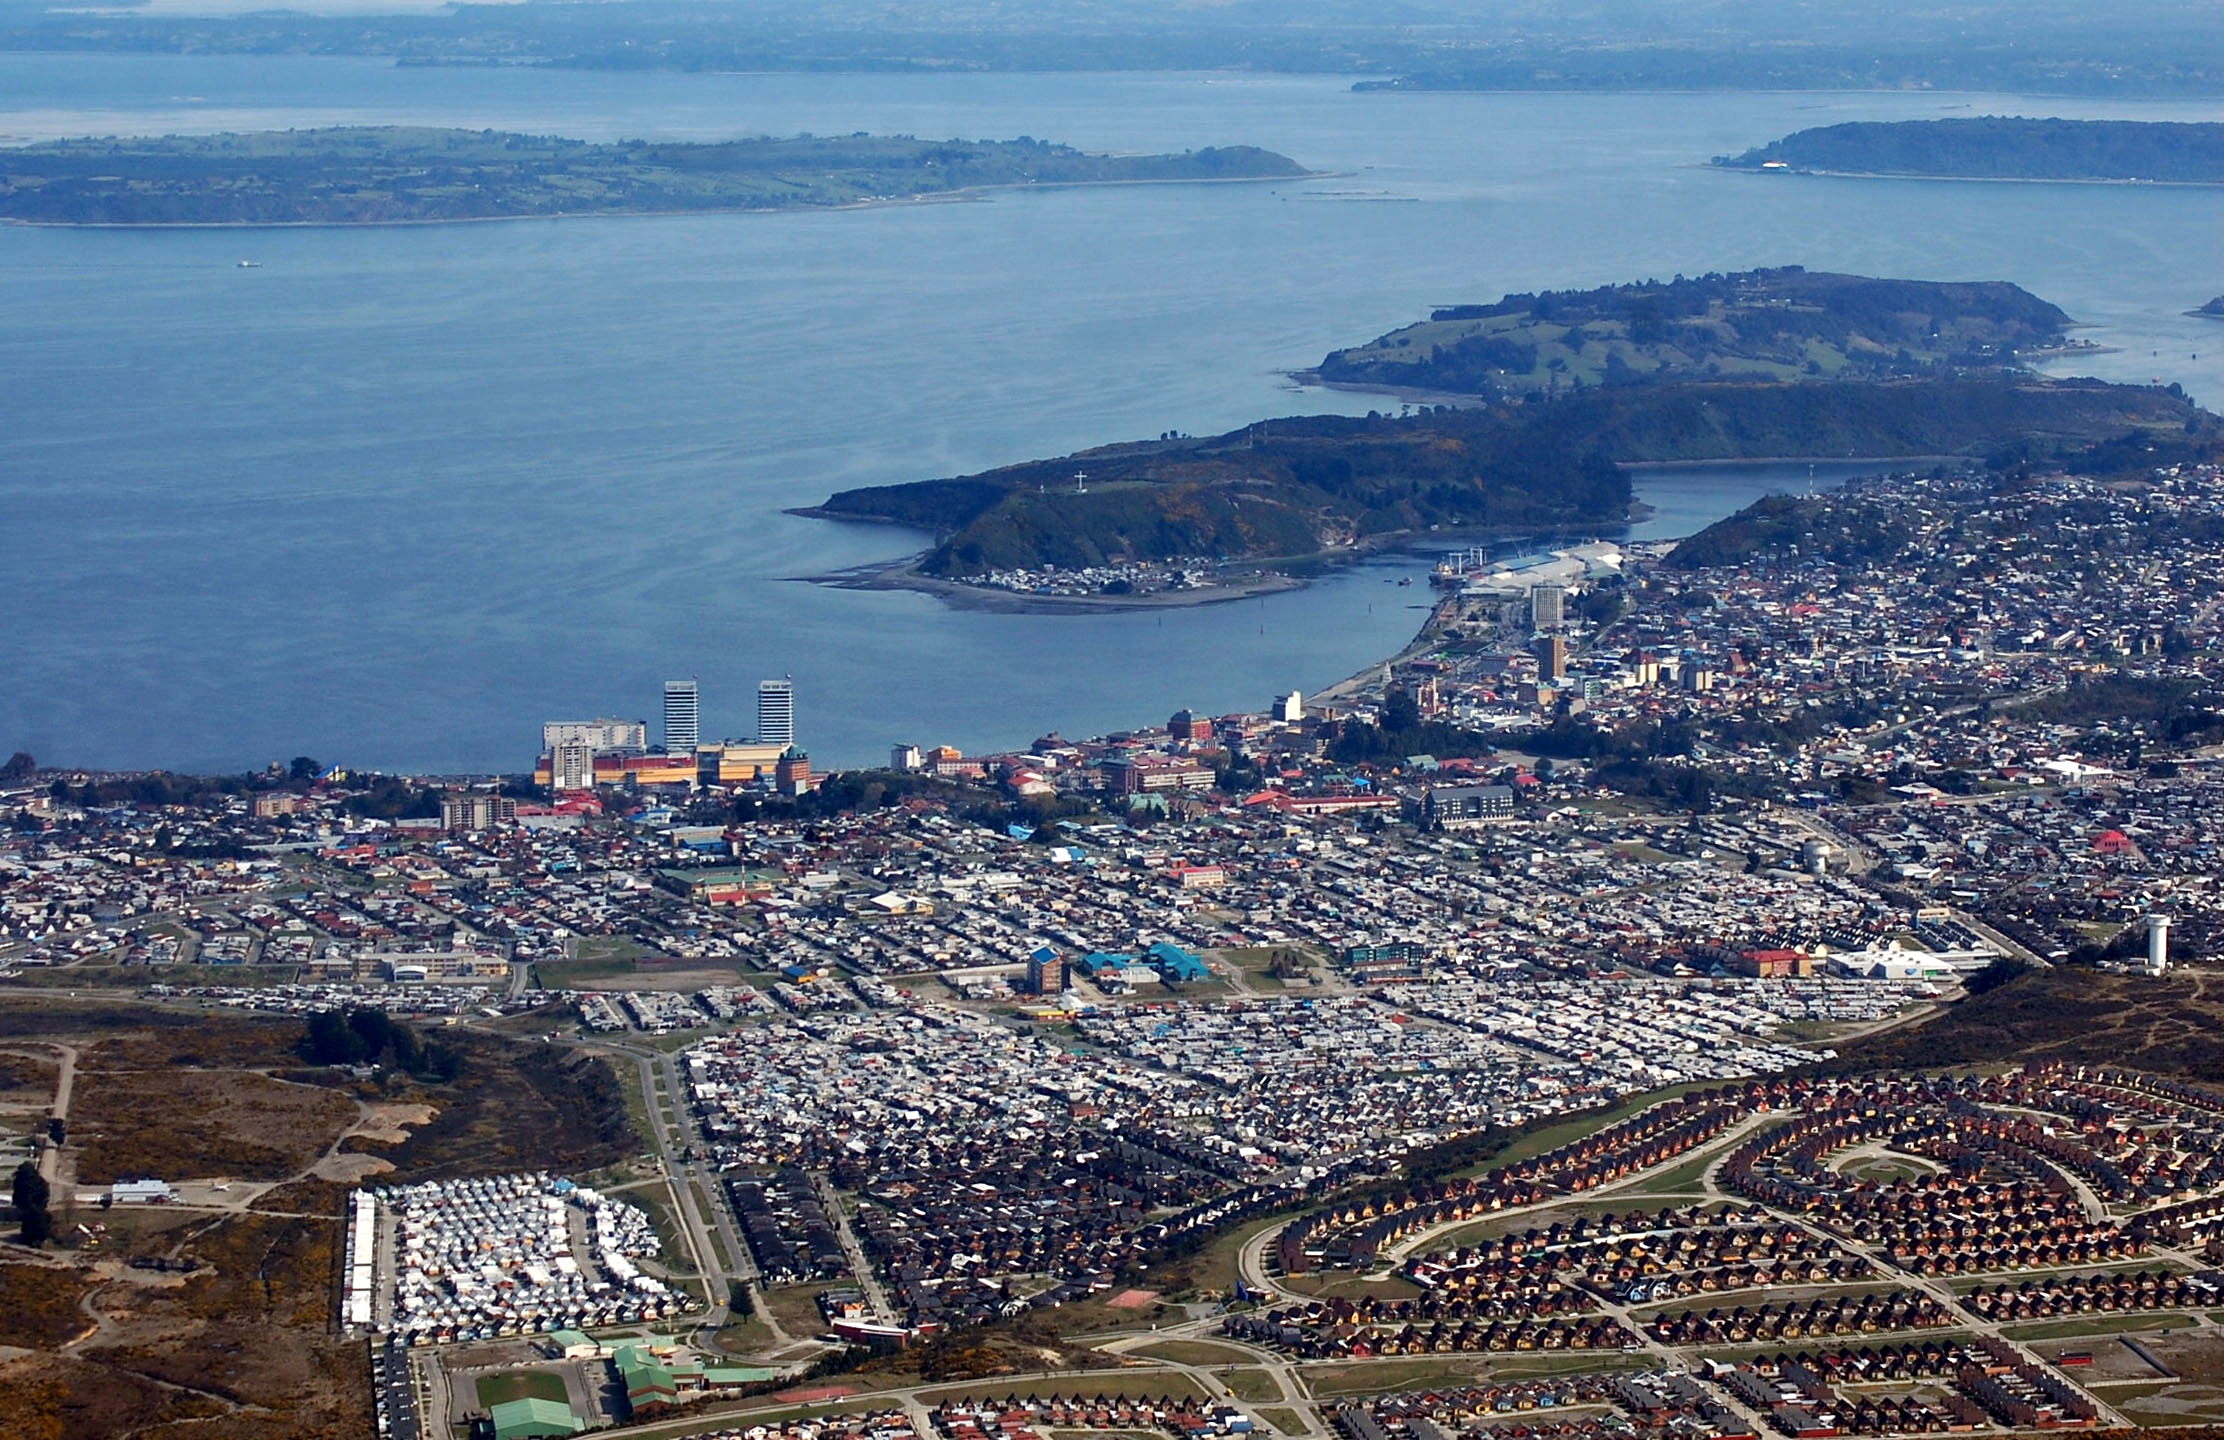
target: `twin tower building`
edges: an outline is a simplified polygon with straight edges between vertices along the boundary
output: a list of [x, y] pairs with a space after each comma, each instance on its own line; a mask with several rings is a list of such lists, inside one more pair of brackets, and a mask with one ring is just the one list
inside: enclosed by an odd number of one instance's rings
[[795, 745], [794, 685], [791, 679], [764, 680], [758, 687], [756, 741], [701, 744], [701, 698], [698, 680], [692, 678], [664, 682], [662, 751], [651, 753], [645, 720], [552, 721], [543, 725], [543, 753], [536, 778], [558, 790], [588, 789], [600, 784], [683, 785], [699, 783], [739, 783], [776, 777], [783, 792], [796, 793], [811, 787], [807, 760]]
[[[700, 682], [692, 678], [683, 680], [669, 680], [664, 683], [663, 718], [664, 751], [668, 754], [692, 754], [700, 745]], [[791, 679], [762, 680], [757, 691], [757, 743], [786, 749], [795, 744], [794, 685]]]

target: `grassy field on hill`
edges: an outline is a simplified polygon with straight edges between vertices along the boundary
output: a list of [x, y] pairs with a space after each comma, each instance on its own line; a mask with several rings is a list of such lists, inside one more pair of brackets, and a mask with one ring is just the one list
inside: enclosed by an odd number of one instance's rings
[[1568, 291], [1511, 294], [1492, 304], [1452, 306], [1361, 346], [1331, 352], [1316, 369], [1317, 378], [1342, 385], [1500, 397], [1555, 395], [1583, 388], [1701, 379], [1878, 379], [2012, 365], [2018, 355], [2063, 345], [2070, 317], [2056, 307], [2008, 283], [1946, 283], [1870, 278], [1787, 267]]
[[555, 137], [420, 127], [342, 127], [315, 130], [127, 139], [71, 139], [0, 150], [0, 220], [66, 225], [303, 224], [386, 223], [696, 211], [819, 208], [1006, 186], [1293, 178], [1307, 173], [1295, 161], [1254, 147], [1208, 148], [1175, 155], [1101, 155], [1030, 139], [990, 141], [868, 136], [757, 138], [705, 144], [629, 142], [602, 144]]

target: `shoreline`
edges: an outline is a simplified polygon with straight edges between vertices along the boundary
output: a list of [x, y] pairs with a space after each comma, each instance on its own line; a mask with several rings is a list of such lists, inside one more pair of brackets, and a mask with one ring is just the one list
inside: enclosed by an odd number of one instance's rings
[[1309, 583], [1305, 578], [1276, 572], [1256, 571], [1253, 578], [1194, 589], [1122, 596], [1052, 595], [1003, 590], [925, 575], [915, 568], [927, 552], [918, 552], [889, 561], [868, 563], [827, 574], [789, 577], [792, 583], [806, 583], [857, 591], [910, 591], [931, 596], [952, 609], [992, 613], [1069, 616], [1196, 608], [1302, 589]]
[[2163, 180], [2135, 177], [2063, 176], [1994, 176], [1925, 172], [1836, 170], [1792, 165], [1780, 170], [1764, 170], [1760, 167], [1736, 164], [1709, 164], [1695, 167], [1730, 173], [1781, 175], [1801, 175], [1824, 178], [1915, 180], [1966, 183], [2094, 185], [2207, 189], [2224, 188], [2224, 180]]
[[[1316, 367], [1278, 372], [1299, 393], [1312, 388], [1348, 394], [1378, 395], [1401, 404], [1466, 409], [1484, 409], [1496, 406], [1513, 406], [1524, 402], [1517, 400], [1497, 400], [1470, 393], [1446, 392], [1425, 388], [1322, 379]], [[2120, 348], [2095, 343], [2036, 350], [2017, 356], [2018, 364], [2000, 369], [2002, 375], [2011, 378], [2019, 374], [2038, 379], [2053, 379], [2030, 367], [2071, 358], [2123, 353]], [[1698, 464], [1780, 463], [1786, 460], [1861, 459], [1890, 457], [1749, 457], [1737, 461], [1615, 462], [1625, 468], [1664, 464]], [[1757, 376], [1715, 376], [1720, 383], [1734, 383], [1742, 378], [1757, 383], [1796, 384], [1831, 384], [1827, 379], [1780, 381]], [[2187, 310], [2187, 316], [2201, 313]]]
[[[1459, 544], [1547, 546], [1557, 540], [1572, 543], [1654, 518], [1657, 509], [1635, 498], [1619, 521], [1598, 527], [1533, 530], [1401, 530], [1364, 537], [1347, 546], [1298, 555], [1268, 556], [1228, 562], [1220, 582], [1198, 589], [1123, 595], [1052, 595], [1010, 591], [927, 575], [916, 568], [930, 551], [920, 550], [886, 561], [876, 561], [822, 574], [784, 577], [790, 581], [853, 590], [907, 590], [936, 597], [954, 609], [1046, 615], [1096, 614], [1192, 608], [1298, 590], [1311, 585], [1314, 574], [1337, 570], [1380, 554], [1427, 553], [1414, 542], [1432, 536], [1457, 549]], [[917, 530], [916, 526], [888, 517], [829, 512], [819, 507], [798, 507], [782, 512], [800, 517]]]
[[695, 216], [774, 215], [805, 213], [835, 213], [942, 203], [981, 203], [1001, 192], [1181, 185], [1241, 185], [1301, 182], [1338, 177], [1342, 172], [1309, 170], [1296, 176], [1202, 176], [1185, 178], [1081, 180], [980, 185], [906, 196], [877, 197], [831, 204], [740, 205], [660, 209], [553, 211], [545, 213], [378, 219], [187, 221], [108, 221], [52, 220], [0, 217], [0, 226], [61, 230], [116, 231], [252, 231], [393, 228], [539, 221], [643, 219]]
[[1719, 460], [1711, 459], [1616, 462], [1622, 470], [1636, 474], [1717, 468], [1730, 469], [1796, 464], [1919, 465], [1962, 461], [1973, 462], [1976, 457], [1948, 454], [1922, 454], [1901, 456], [1852, 455], [1798, 455], [1753, 457]]
[[1309, 709], [1316, 706], [1331, 709], [1340, 705], [1381, 677], [1384, 671], [1411, 660], [1433, 647], [1447, 607], [1456, 604], [1459, 593], [1453, 592], [1437, 599], [1411, 639], [1394, 654], [1372, 662], [1350, 675], [1316, 692], [1305, 701]]

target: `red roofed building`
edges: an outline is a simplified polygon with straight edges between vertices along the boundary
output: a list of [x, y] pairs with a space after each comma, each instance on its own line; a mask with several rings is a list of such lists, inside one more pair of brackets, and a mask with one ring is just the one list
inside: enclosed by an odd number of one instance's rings
[[1762, 950], [1745, 952], [1732, 961], [1727, 968], [1734, 973], [1756, 978], [1785, 978], [1812, 974], [1812, 961], [1808, 956], [1793, 950]]

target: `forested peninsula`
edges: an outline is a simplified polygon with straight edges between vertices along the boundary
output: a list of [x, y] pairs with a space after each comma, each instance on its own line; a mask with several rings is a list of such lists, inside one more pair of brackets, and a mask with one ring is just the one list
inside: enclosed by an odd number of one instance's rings
[[966, 578], [1006, 569], [1072, 568], [1183, 557], [1253, 560], [1331, 555], [1430, 526], [1501, 532], [1610, 527], [1627, 519], [1632, 496], [1623, 463], [1819, 455], [1914, 456], [2060, 453], [2128, 434], [2176, 438], [2214, 423], [2175, 390], [1999, 375], [1891, 381], [1739, 381], [1594, 388], [1557, 399], [1471, 407], [1432, 406], [1413, 416], [1313, 417], [1266, 421], [1224, 435], [1115, 445], [964, 477], [840, 492], [805, 514], [894, 523], [934, 532], [937, 544], [915, 567], [927, 577]]
[[127, 139], [71, 139], [0, 150], [0, 221], [65, 225], [252, 225], [397, 223], [671, 212], [823, 208], [1013, 186], [1286, 179], [1309, 173], [1288, 157], [1244, 145], [1165, 155], [1103, 155], [1027, 138], [991, 141], [869, 136], [758, 138], [716, 143], [590, 142], [555, 137], [420, 127], [341, 127], [312, 130]]
[[2061, 309], [2007, 282], [1947, 283], [1863, 277], [1782, 267], [1570, 291], [1508, 294], [1495, 303], [1447, 307], [1365, 345], [1331, 352], [1306, 378], [1367, 389], [1502, 398], [1546, 397], [1594, 386], [1622, 386], [1708, 379], [1886, 379], [2009, 367], [2067, 346], [2070, 318]]
[[1712, 163], [1725, 168], [1846, 175], [2011, 180], [2224, 184], [2224, 123], [2206, 123], [1999, 117], [1972, 117], [1938, 120], [1846, 123], [1804, 130], [1737, 156], [1717, 156]]

